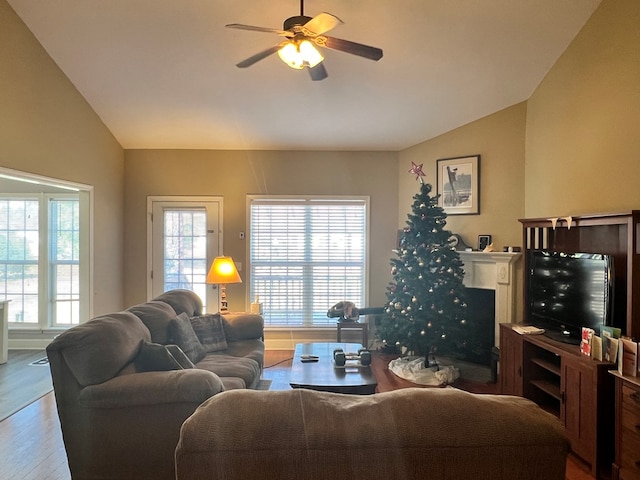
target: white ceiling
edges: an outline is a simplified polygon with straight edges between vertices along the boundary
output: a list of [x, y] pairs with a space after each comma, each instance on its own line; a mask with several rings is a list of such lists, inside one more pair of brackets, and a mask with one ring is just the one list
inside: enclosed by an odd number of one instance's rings
[[402, 150], [528, 98], [602, 0], [307, 0], [304, 14], [312, 16], [325, 10], [345, 21], [328, 35], [382, 48], [385, 56], [378, 62], [335, 51], [323, 50], [328, 79], [312, 83], [307, 72], [289, 69], [275, 54], [244, 70], [234, 64], [282, 40], [274, 34], [228, 29], [223, 26], [233, 22], [281, 29], [285, 18], [300, 14], [300, 2], [293, 0], [7, 0], [59, 66], [81, 92], [124, 148], [159, 148], [341, 150]]

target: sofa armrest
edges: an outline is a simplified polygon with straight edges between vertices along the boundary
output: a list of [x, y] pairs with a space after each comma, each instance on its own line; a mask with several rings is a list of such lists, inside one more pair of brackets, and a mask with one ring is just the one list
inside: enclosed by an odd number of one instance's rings
[[220, 379], [214, 372], [198, 369], [187, 369], [170, 371], [137, 373], [118, 376], [103, 383], [86, 387], [79, 393], [79, 403], [85, 407], [96, 408], [116, 408], [176, 403], [201, 403], [216, 394], [225, 390]]
[[242, 313], [231, 313], [222, 315], [223, 323], [226, 339], [229, 342], [244, 340], [264, 339], [264, 320], [262, 316], [258, 314]]

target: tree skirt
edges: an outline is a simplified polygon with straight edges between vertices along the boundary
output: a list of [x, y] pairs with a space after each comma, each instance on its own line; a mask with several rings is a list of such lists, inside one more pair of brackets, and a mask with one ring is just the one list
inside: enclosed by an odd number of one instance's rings
[[417, 384], [424, 385], [432, 385], [437, 386], [451, 384], [460, 376], [459, 370], [455, 367], [451, 365], [445, 365], [439, 364], [437, 370], [433, 370], [437, 367], [429, 368], [424, 368], [424, 357], [401, 357], [390, 362], [388, 368], [399, 377]]

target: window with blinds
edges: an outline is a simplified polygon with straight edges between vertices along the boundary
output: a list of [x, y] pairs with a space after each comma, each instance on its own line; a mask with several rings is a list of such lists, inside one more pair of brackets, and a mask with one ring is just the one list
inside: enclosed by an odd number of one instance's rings
[[335, 325], [335, 320], [327, 317], [327, 310], [338, 301], [350, 300], [358, 306], [364, 306], [366, 302], [366, 289], [368, 230], [368, 198], [324, 198], [296, 197], [290, 198], [250, 197], [250, 298], [259, 297], [263, 307], [265, 323], [272, 326], [290, 326], [295, 327]]

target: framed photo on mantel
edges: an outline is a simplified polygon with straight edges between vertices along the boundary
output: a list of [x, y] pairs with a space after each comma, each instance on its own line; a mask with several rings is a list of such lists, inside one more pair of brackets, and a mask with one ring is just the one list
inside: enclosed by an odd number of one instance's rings
[[480, 194], [479, 187], [480, 165], [480, 155], [462, 157], [437, 159], [437, 193], [439, 197], [438, 203], [448, 215], [480, 214]]

